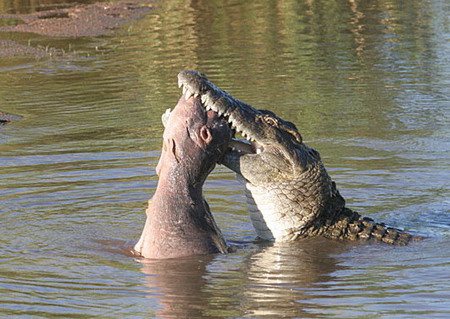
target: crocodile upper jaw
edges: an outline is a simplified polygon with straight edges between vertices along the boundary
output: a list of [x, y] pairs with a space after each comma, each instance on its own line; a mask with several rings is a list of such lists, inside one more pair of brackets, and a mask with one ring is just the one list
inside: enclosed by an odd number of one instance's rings
[[248, 123], [254, 123], [254, 116], [260, 112], [249, 105], [234, 98], [226, 92], [218, 88], [211, 82], [207, 78], [204, 74], [196, 71], [183, 71], [178, 74], [178, 85], [182, 90], [184, 96], [187, 100], [192, 96], [199, 97], [203, 106], [206, 110], [211, 110], [215, 112], [221, 117], [225, 118], [235, 132], [240, 135], [245, 139], [240, 139], [234, 138], [230, 144], [230, 148], [246, 154], [259, 154], [264, 150], [264, 146], [254, 132], [258, 130], [248, 128]]

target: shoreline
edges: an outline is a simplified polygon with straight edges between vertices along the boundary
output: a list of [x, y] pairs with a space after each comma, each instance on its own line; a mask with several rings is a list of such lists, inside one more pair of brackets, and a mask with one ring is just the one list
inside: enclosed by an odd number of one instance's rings
[[[150, 1], [137, 2], [139, 1], [119, 1], [117, 2], [99, 2], [91, 4], [79, 4], [69, 8], [40, 11], [29, 14], [0, 14], [0, 20], [12, 20], [21, 22], [14, 25], [0, 27], [0, 33], [28, 33], [57, 38], [66, 38], [93, 37], [112, 34], [116, 30], [128, 22], [142, 18], [149, 12], [155, 8]], [[0, 39], [0, 58], [21, 57], [33, 57], [38, 59], [50, 56], [61, 55], [63, 51], [55, 48], [45, 48], [41, 46], [34, 47], [30, 45], [23, 44], [12, 39]]]

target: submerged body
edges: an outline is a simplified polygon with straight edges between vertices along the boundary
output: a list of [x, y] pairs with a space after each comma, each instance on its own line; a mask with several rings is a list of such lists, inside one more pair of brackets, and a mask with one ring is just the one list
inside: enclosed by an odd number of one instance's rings
[[389, 228], [368, 218], [364, 218], [357, 213], [345, 207], [345, 202], [326, 170], [317, 151], [304, 144], [301, 135], [293, 123], [283, 120], [270, 111], [257, 109], [236, 99], [210, 82], [205, 75], [195, 71], [184, 71], [179, 73], [179, 83], [187, 97], [194, 95], [200, 97], [205, 110], [212, 110], [226, 118], [233, 128], [247, 140], [234, 140], [229, 144], [234, 148], [224, 156], [222, 163], [236, 173], [239, 181], [244, 185], [251, 219], [258, 236], [263, 239], [277, 241], [287, 241], [314, 236], [322, 236], [334, 239], [373, 239], [392, 244], [405, 244], [411, 240], [412, 236], [397, 229]]
[[226, 122], [222, 120], [213, 112], [208, 112], [202, 108], [198, 99], [193, 97], [186, 99], [182, 96], [174, 110], [163, 115], [163, 121], [165, 125], [163, 148], [159, 162], [156, 169], [159, 179], [156, 191], [148, 206], [146, 222], [141, 236], [134, 249], [135, 254], [148, 258], [173, 258], [199, 254], [226, 253], [228, 248], [203, 196], [202, 191], [203, 184], [217, 162], [224, 154], [231, 138], [231, 131]]

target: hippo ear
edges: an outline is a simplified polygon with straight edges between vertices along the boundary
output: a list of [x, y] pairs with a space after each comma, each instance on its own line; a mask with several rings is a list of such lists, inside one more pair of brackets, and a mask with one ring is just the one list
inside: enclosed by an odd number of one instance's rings
[[161, 119], [164, 127], [166, 127], [170, 117], [171, 113], [171, 109], [169, 108], [167, 109], [166, 109], [165, 113], [162, 114]]
[[200, 134], [199, 134], [202, 141], [206, 144], [210, 144], [213, 138], [209, 128], [206, 126], [202, 126], [200, 130]]

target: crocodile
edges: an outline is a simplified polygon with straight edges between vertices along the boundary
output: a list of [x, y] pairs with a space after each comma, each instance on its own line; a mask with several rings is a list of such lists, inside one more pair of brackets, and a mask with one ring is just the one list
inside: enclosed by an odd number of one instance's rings
[[319, 152], [305, 144], [302, 137], [295, 124], [279, 117], [269, 110], [257, 109], [235, 98], [212, 83], [204, 73], [186, 70], [178, 73], [178, 84], [186, 98], [193, 96], [201, 99], [204, 109], [216, 112], [228, 121], [235, 132], [241, 135], [243, 139], [234, 139], [228, 144], [231, 148], [222, 159], [221, 163], [236, 173], [238, 179], [244, 186], [251, 221], [259, 238], [271, 241], [290, 241], [302, 238], [321, 236], [331, 239], [348, 240], [371, 240], [391, 244], [404, 245], [413, 240], [421, 238], [401, 230], [387, 226], [346, 207], [344, 199], [339, 192], [335, 183], [329, 175], [321, 159]]
[[173, 111], [167, 110], [163, 117], [165, 128], [163, 136], [163, 149], [156, 170], [159, 177], [157, 188], [146, 210], [147, 217], [143, 231], [132, 252], [137, 256], [155, 259], [175, 258], [201, 254], [222, 253], [228, 252], [228, 247], [210, 211], [209, 207], [202, 194], [202, 188], [206, 178], [226, 151], [231, 137], [232, 131], [225, 119], [219, 119], [215, 112], [207, 111], [201, 106], [199, 98], [190, 97], [185, 99], [182, 95]]
[[21, 119], [22, 119], [22, 117], [17, 115], [5, 113], [4, 112], [0, 112], [0, 125], [5, 124], [9, 122], [17, 121]]

